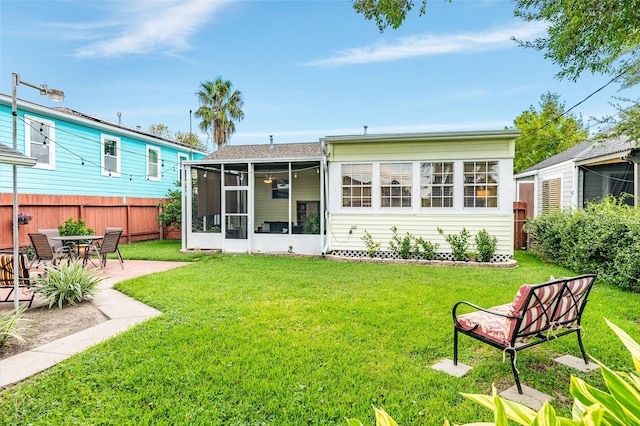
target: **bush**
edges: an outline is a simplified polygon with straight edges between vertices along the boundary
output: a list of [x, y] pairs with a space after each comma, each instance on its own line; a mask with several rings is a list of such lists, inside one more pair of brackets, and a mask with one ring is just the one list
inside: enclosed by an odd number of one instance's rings
[[[469, 246], [469, 242], [470, 234], [464, 227], [459, 234], [447, 234], [445, 237], [451, 248], [454, 260], [459, 261], [467, 260], [467, 255]], [[444, 235], [444, 231], [440, 228], [436, 228], [441, 235]]]
[[365, 229], [364, 234], [361, 238], [365, 245], [368, 256], [372, 258], [376, 256], [379, 251], [381, 246], [381, 242], [374, 242], [372, 235], [367, 231]]
[[86, 227], [86, 222], [82, 219], [75, 220], [69, 217], [63, 225], [58, 226], [58, 230], [61, 236], [89, 235], [94, 235], [95, 233], [94, 229]]
[[397, 232], [397, 227], [393, 226], [391, 230], [393, 234], [388, 246], [390, 250], [394, 253], [399, 254], [402, 259], [409, 259], [411, 256], [413, 248], [412, 243], [413, 238], [409, 232], [408, 232], [402, 237], [399, 236]]
[[26, 309], [25, 305], [21, 305], [16, 312], [13, 310], [6, 313], [0, 312], [0, 346], [4, 346], [9, 339], [14, 339], [20, 341], [24, 341], [23, 337], [17, 332], [16, 328], [18, 324], [29, 320], [22, 318], [22, 316]]
[[484, 228], [480, 231], [479, 231], [475, 238], [476, 249], [481, 262], [490, 262], [492, 257], [496, 250], [497, 246], [497, 237], [490, 235]]
[[540, 216], [527, 222], [527, 230], [535, 243], [532, 249], [540, 254], [542, 258], [581, 273], [595, 273], [603, 280], [630, 291], [640, 292], [640, 260], [640, 246], [637, 242], [640, 238], [640, 211], [613, 197], [609, 197], [597, 203], [591, 203], [583, 210], [566, 209], [552, 214]]
[[173, 226], [178, 229], [181, 229], [182, 197], [181, 184], [179, 180], [175, 185], [178, 189], [169, 189], [165, 197], [158, 205], [161, 210], [158, 216], [158, 219], [163, 227]]
[[432, 260], [436, 257], [436, 253], [439, 246], [440, 245], [436, 243], [432, 243], [429, 241], [425, 240], [421, 237], [417, 237], [419, 238], [415, 238], [415, 252], [420, 255], [426, 260]]
[[97, 285], [104, 278], [98, 278], [96, 270], [89, 270], [83, 266], [81, 260], [67, 264], [61, 264], [58, 269], [49, 266], [45, 267], [45, 274], [35, 279], [36, 285], [35, 291], [48, 302], [50, 307], [57, 304], [60, 309], [65, 302], [74, 305], [81, 302], [86, 298], [95, 294]]

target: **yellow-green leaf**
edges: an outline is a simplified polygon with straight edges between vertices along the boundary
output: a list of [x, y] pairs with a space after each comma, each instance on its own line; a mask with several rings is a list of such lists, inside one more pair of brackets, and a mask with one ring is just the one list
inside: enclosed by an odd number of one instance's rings
[[617, 403], [614, 397], [609, 394], [598, 389], [588, 384], [575, 376], [571, 376], [570, 383], [570, 394], [585, 407], [587, 408], [595, 404], [599, 404], [605, 409], [604, 418], [607, 424], [627, 426], [626, 415]]
[[640, 345], [623, 330], [605, 318], [606, 323], [608, 324], [617, 335], [629, 351], [632, 357], [633, 363], [638, 374], [640, 374]]
[[625, 412], [629, 419], [631, 424], [640, 424], [640, 394], [633, 386], [628, 383], [617, 373], [602, 364], [600, 364], [603, 377], [608, 388], [620, 407]]
[[374, 406], [375, 413], [376, 419], [376, 425], [379, 426], [398, 426], [398, 425], [394, 419], [382, 409], [380, 409]]

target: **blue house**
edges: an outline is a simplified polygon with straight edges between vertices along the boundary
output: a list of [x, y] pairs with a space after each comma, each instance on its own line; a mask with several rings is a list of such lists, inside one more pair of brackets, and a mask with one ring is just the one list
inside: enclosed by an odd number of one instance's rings
[[[118, 224], [126, 228], [135, 217], [130, 211], [117, 217], [104, 218], [105, 209], [95, 213], [96, 217], [91, 217], [90, 206], [122, 206], [121, 211], [134, 204], [155, 206], [180, 179], [181, 163], [188, 160], [197, 160], [207, 155], [187, 145], [153, 135], [138, 128], [133, 128], [94, 117], [66, 108], [51, 108], [21, 100], [17, 101], [17, 152], [38, 159], [34, 167], [19, 168], [17, 185], [20, 204], [30, 211], [36, 223], [28, 232], [35, 231], [39, 228], [53, 227], [71, 215], [62, 207], [74, 205], [77, 213], [70, 216], [85, 217], [88, 224], [94, 224], [100, 231], [104, 223], [110, 226]], [[11, 227], [11, 195], [13, 186], [12, 166], [0, 163], [0, 226], [5, 237], [0, 237], [0, 247], [6, 246]], [[13, 127], [10, 96], [0, 94], [0, 143], [11, 148]], [[146, 233], [143, 226], [137, 231], [131, 229], [125, 230], [130, 240], [133, 233]], [[146, 218], [157, 217], [157, 210]], [[158, 228], [156, 219], [153, 227]]]

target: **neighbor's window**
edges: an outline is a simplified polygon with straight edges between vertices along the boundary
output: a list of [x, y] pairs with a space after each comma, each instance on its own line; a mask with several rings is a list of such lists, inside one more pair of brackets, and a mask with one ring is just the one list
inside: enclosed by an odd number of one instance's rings
[[421, 163], [421, 176], [420, 174], [421, 184], [420, 188], [421, 194], [421, 207], [453, 207], [453, 196], [454, 192], [453, 177], [453, 162], [429, 162], [427, 163]]
[[381, 207], [411, 207], [412, 183], [412, 163], [381, 163], [380, 170]]
[[120, 176], [120, 139], [112, 136], [102, 135], [101, 138], [101, 144], [102, 154], [101, 159], [102, 175], [109, 176]]
[[342, 207], [371, 207], [372, 179], [372, 164], [343, 164], [341, 168], [342, 178]]
[[542, 213], [545, 214], [551, 213], [560, 210], [561, 196], [561, 180], [559, 177], [553, 179], [543, 180], [542, 185]]
[[498, 161], [473, 161], [471, 162], [464, 162], [464, 207], [489, 208], [493, 208], [498, 207], [498, 185], [499, 181], [498, 174]]
[[160, 150], [159, 148], [151, 146], [147, 146], [147, 178], [150, 180], [160, 180], [161, 177]]
[[25, 155], [38, 159], [35, 167], [40, 168], [55, 169], [55, 127], [53, 121], [25, 117]]

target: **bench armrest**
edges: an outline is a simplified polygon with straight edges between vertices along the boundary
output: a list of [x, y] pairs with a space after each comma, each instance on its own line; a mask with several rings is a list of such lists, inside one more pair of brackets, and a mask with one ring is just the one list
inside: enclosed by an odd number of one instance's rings
[[465, 305], [473, 308], [480, 311], [493, 315], [503, 317], [509, 319], [518, 319], [521, 317], [517, 316], [509, 315], [490, 310], [490, 309], [483, 308], [470, 302], [462, 301], [457, 303], [453, 306], [452, 313], [453, 319], [456, 326], [460, 328], [465, 328], [457, 321], [457, 310], [460, 305]]

